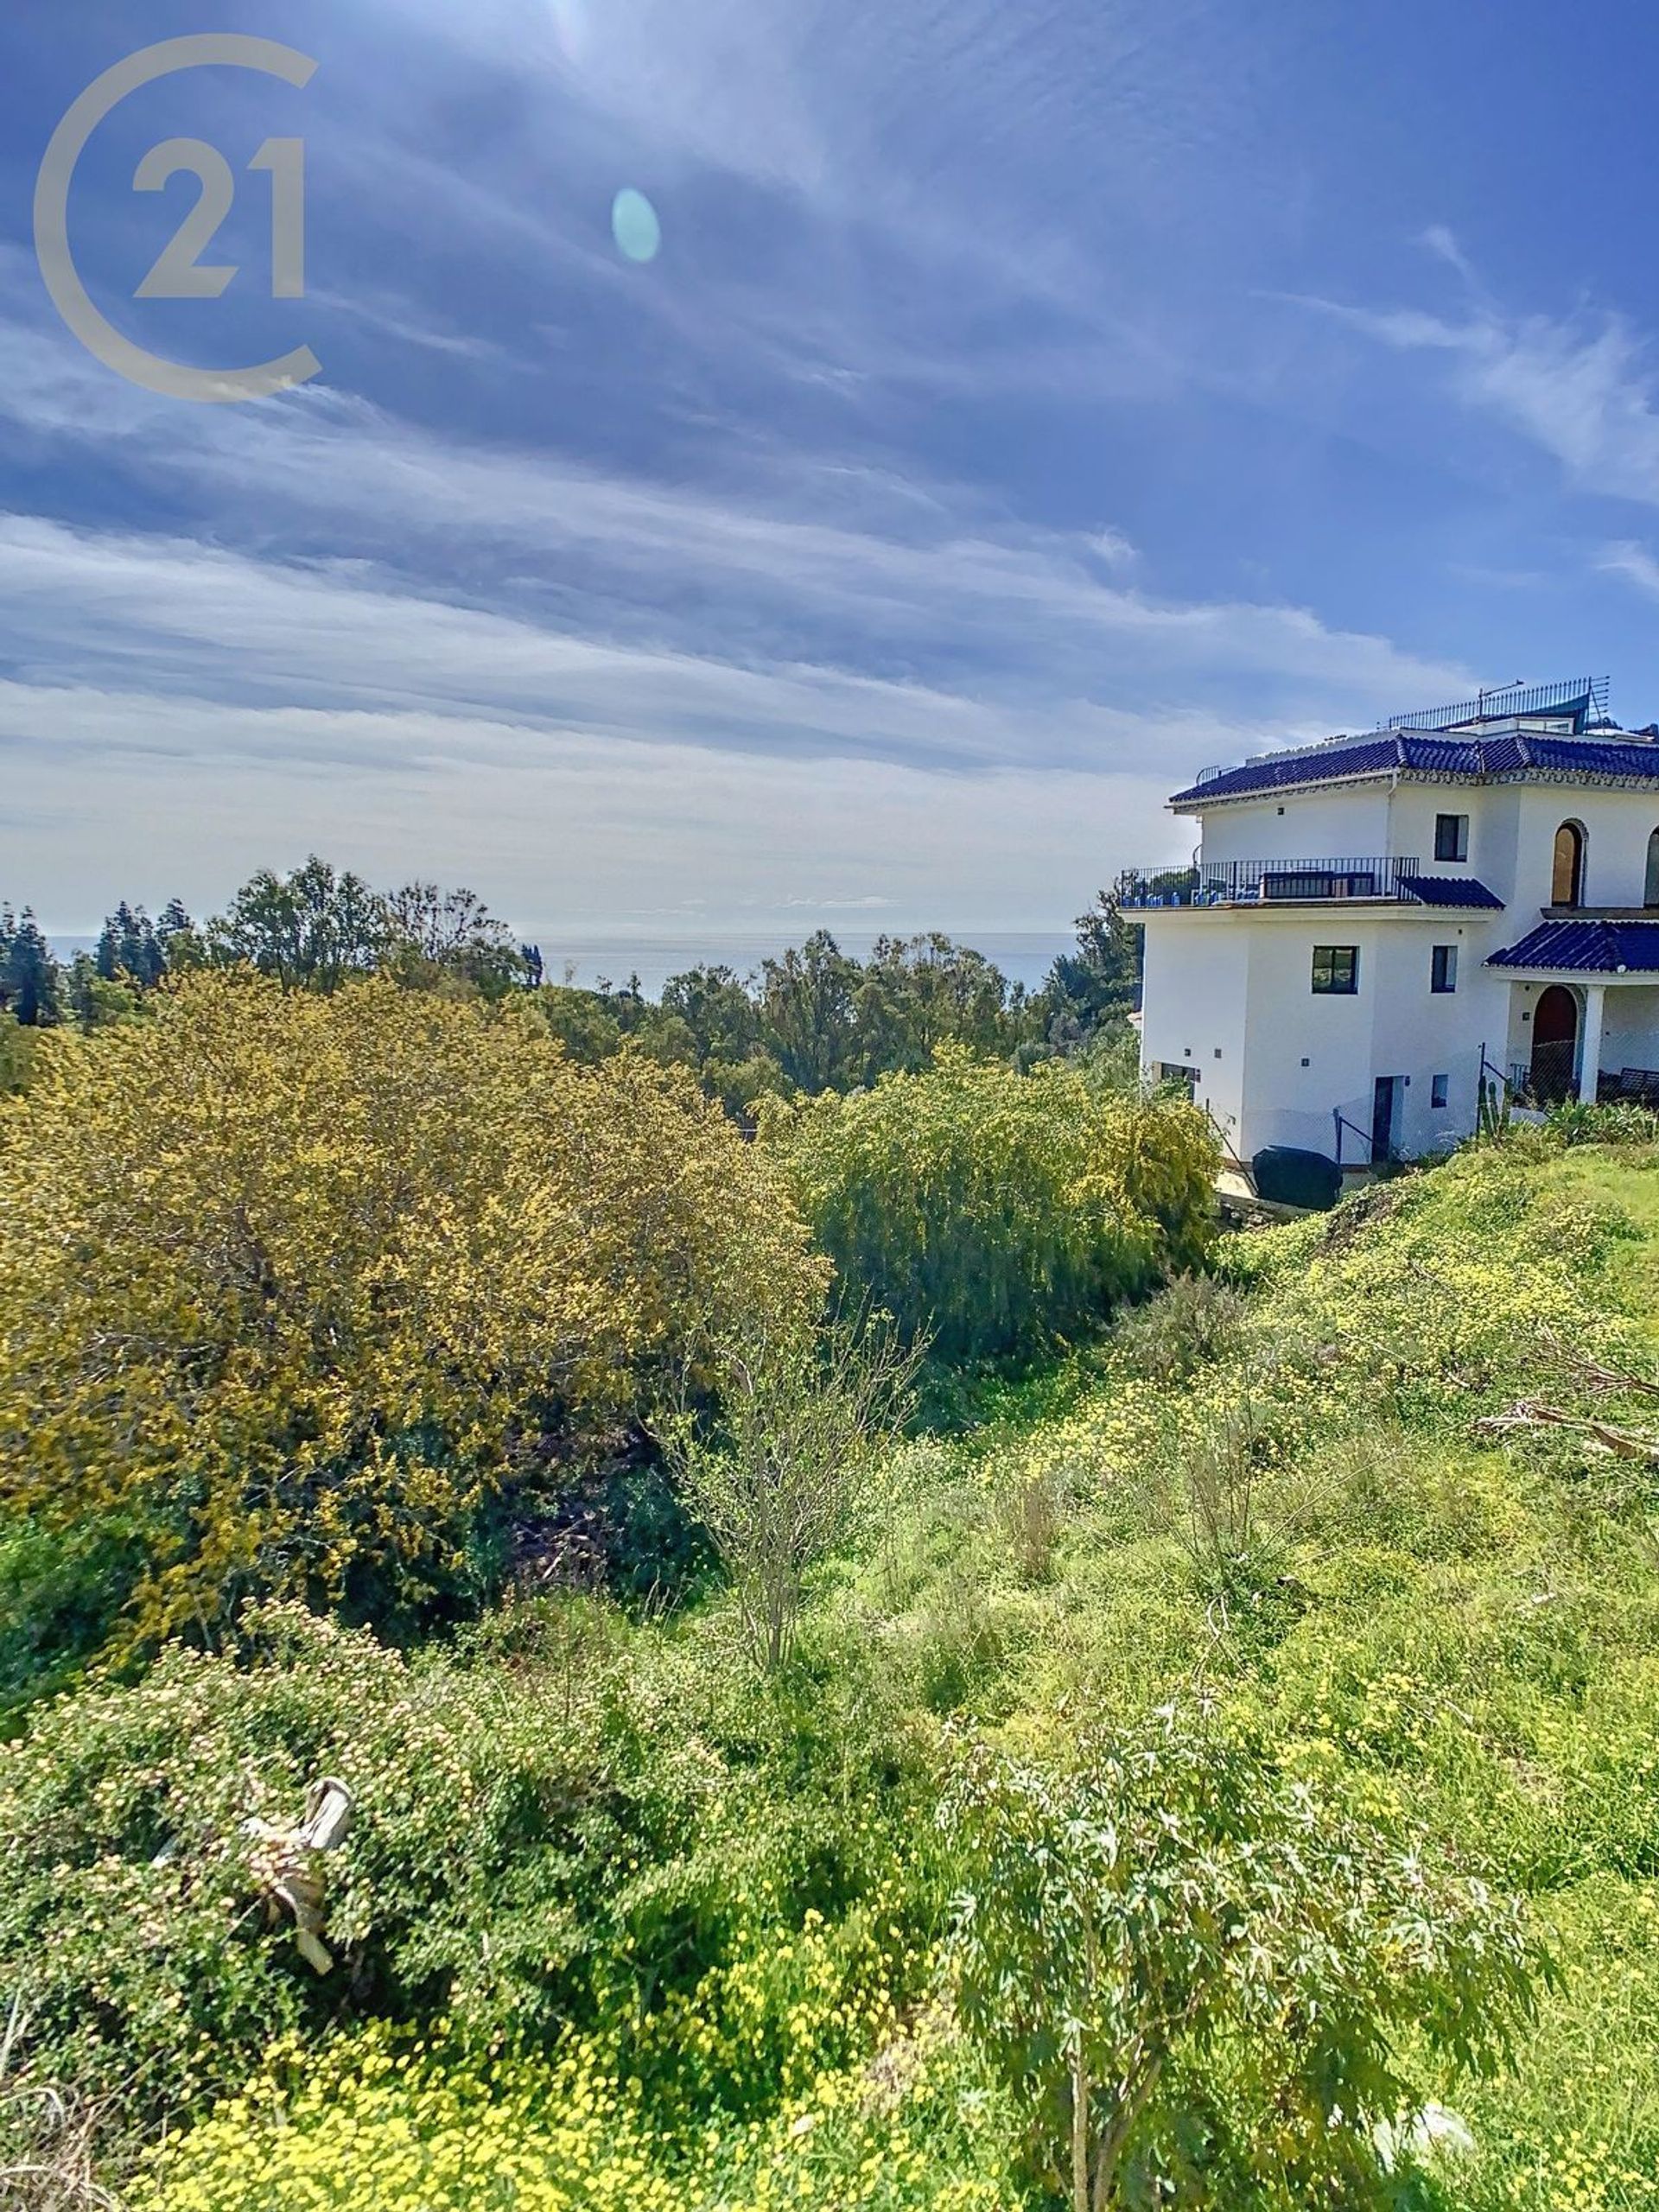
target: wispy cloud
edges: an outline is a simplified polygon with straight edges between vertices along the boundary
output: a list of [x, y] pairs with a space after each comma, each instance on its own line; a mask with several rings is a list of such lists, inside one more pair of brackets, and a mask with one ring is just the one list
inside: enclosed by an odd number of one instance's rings
[[[1065, 727], [1065, 699], [1108, 696], [1128, 707], [1185, 696], [1195, 715], [1247, 679], [1263, 712], [1293, 719], [1388, 710], [1401, 699], [1453, 690], [1468, 671], [1402, 652], [1384, 638], [1329, 627], [1307, 608], [1243, 601], [1179, 601], [1129, 580], [1135, 550], [1116, 528], [1069, 532], [1017, 523], [978, 492], [855, 464], [798, 458], [785, 473], [759, 455], [753, 476], [722, 489], [601, 474], [547, 452], [435, 437], [361, 404], [308, 391], [278, 407], [186, 423], [134, 394], [124, 456], [133, 471], [174, 498], [191, 490], [218, 536], [253, 516], [259, 540], [276, 529], [296, 550], [354, 545], [358, 569], [334, 563], [303, 619], [316, 638], [332, 636], [353, 583], [453, 607], [423, 614], [410, 668], [426, 667], [441, 641], [510, 620], [538, 641], [528, 664], [543, 682], [560, 635], [563, 661], [620, 646], [675, 664], [707, 663], [712, 632], [721, 659], [749, 667], [834, 659], [867, 702], [902, 671], [904, 687], [997, 697], [1028, 716], [1033, 694], [1056, 705], [1022, 727], [1017, 749], [1034, 764], [1051, 755], [1050, 729]], [[264, 647], [269, 613], [224, 603], [232, 576], [248, 582], [218, 547], [188, 581], [175, 573], [188, 548], [99, 542], [18, 522], [6, 531], [3, 560], [18, 591], [31, 565], [53, 580], [32, 595], [37, 621], [86, 589], [132, 595], [161, 639], [188, 629]], [[0, 328], [0, 416], [48, 436], [86, 436], [98, 419], [73, 376], [54, 377], [37, 337]], [[380, 619], [352, 602], [346, 658], [370, 654]], [[288, 605], [300, 574], [270, 563], [261, 605]], [[487, 677], [526, 664], [523, 644], [479, 658]]]
[[[757, 915], [870, 914], [893, 926], [1058, 927], [1091, 888], [1131, 855], [1179, 855], [1188, 833], [1162, 815], [1166, 771], [1103, 776], [1080, 767], [1036, 778], [1012, 766], [963, 778], [866, 757], [825, 776], [820, 762], [655, 739], [649, 743], [416, 709], [342, 711], [0, 683], [0, 771], [8, 798], [0, 830], [0, 876], [60, 931], [94, 925], [116, 887], [157, 903], [176, 889], [201, 906], [219, 903], [253, 868], [321, 849], [381, 880], [418, 873], [467, 880], [524, 926], [601, 929], [630, 914], [699, 916], [706, 927], [752, 925]], [[38, 842], [41, 820], [52, 823], [52, 851]]]
[[1603, 550], [1597, 563], [1602, 572], [1623, 576], [1649, 595], [1659, 600], [1659, 558], [1636, 541], [1622, 541], [1608, 544]]
[[1455, 390], [1461, 401], [1494, 414], [1555, 458], [1581, 489], [1659, 505], [1659, 365], [1651, 346], [1618, 314], [1556, 319], [1537, 315], [1513, 315], [1478, 304], [1460, 321], [1409, 308], [1379, 310], [1312, 298], [1303, 303], [1398, 353], [1425, 352], [1449, 357]]

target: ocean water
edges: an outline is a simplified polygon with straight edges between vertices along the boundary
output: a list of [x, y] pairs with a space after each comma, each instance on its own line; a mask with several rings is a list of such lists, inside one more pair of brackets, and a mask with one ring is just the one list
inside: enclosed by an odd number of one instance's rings
[[[645, 995], [655, 999], [670, 976], [702, 964], [724, 964], [746, 977], [765, 959], [802, 942], [810, 929], [741, 935], [718, 932], [675, 937], [588, 934], [552, 925], [517, 931], [520, 941], [540, 945], [547, 982], [556, 983], [569, 979], [580, 987], [592, 988], [604, 980], [621, 988], [635, 975]], [[1010, 980], [1033, 990], [1040, 987], [1056, 955], [1076, 950], [1071, 931], [1014, 931], [962, 929], [943, 932], [985, 956]], [[879, 932], [831, 930], [840, 948], [852, 957], [868, 958]], [[96, 938], [54, 935], [50, 940], [60, 958], [68, 962], [77, 951], [94, 950]], [[922, 932], [895, 931], [887, 934], [910, 937]]]

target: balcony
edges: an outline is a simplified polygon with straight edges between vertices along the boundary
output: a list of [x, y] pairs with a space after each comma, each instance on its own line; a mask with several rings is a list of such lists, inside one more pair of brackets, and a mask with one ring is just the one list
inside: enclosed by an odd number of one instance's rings
[[1125, 912], [1179, 908], [1327, 904], [1354, 900], [1408, 902], [1414, 899], [1414, 884], [1421, 871], [1415, 857], [1372, 856], [1255, 861], [1203, 861], [1187, 868], [1123, 871], [1113, 890], [1117, 904]]

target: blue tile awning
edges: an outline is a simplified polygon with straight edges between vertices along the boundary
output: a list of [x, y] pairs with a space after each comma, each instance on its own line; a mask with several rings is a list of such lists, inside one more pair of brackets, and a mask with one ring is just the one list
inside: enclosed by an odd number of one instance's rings
[[1537, 969], [1608, 975], [1624, 972], [1659, 975], [1659, 921], [1631, 921], [1586, 918], [1545, 921], [1516, 944], [1491, 955], [1485, 964], [1498, 969]]
[[1418, 903], [1434, 907], [1491, 911], [1502, 911], [1504, 902], [1485, 886], [1476, 880], [1416, 875], [1405, 879], [1405, 893]]

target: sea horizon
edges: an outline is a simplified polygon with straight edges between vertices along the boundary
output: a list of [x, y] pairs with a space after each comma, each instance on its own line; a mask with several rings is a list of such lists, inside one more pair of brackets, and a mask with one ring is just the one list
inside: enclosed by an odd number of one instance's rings
[[[931, 933], [927, 928], [839, 929], [831, 925], [816, 924], [790, 930], [653, 931], [588, 931], [561, 925], [530, 925], [512, 931], [519, 942], [539, 949], [546, 982], [592, 989], [608, 982], [613, 988], [624, 988], [636, 976], [642, 994], [655, 1000], [671, 977], [702, 965], [729, 967], [742, 977], [826, 926], [843, 953], [866, 960], [880, 938], [912, 938]], [[1020, 931], [944, 927], [937, 932], [985, 957], [1012, 982], [1034, 991], [1041, 986], [1056, 956], [1076, 950], [1076, 932], [1066, 929]], [[96, 949], [96, 934], [48, 932], [48, 942], [60, 960]]]

